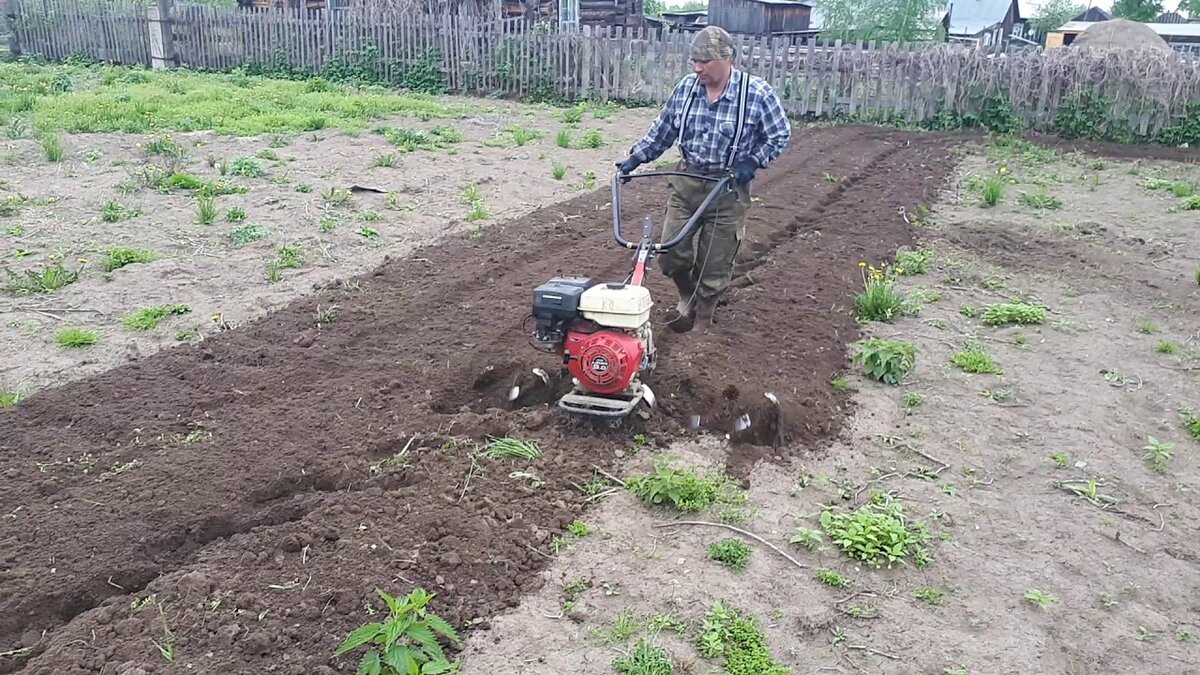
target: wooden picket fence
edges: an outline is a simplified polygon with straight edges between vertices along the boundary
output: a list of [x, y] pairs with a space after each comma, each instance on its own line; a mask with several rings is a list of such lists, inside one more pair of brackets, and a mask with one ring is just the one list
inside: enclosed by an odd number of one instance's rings
[[[349, 75], [398, 86], [438, 82], [449, 92], [470, 95], [505, 95], [564, 100], [593, 99], [661, 104], [690, 66], [687, 56], [690, 33], [614, 27], [567, 29], [475, 15], [424, 15], [350, 7], [336, 10], [236, 9], [158, 0], [7, 0], [20, 53], [58, 60], [80, 55], [111, 63], [221, 70], [243, 67], [290, 75]], [[860, 44], [738, 35], [737, 65], [763, 78], [780, 92], [790, 115], [922, 123], [942, 115], [983, 115], [999, 96], [1015, 116], [1032, 128], [1048, 128], [1064, 101], [1087, 91], [1106, 102], [1107, 123], [1146, 137], [1193, 119], [1200, 104], [1200, 60], [1183, 54], [1167, 55], [1152, 51], [1090, 53], [1069, 49], [1026, 49], [997, 54], [959, 44]]]

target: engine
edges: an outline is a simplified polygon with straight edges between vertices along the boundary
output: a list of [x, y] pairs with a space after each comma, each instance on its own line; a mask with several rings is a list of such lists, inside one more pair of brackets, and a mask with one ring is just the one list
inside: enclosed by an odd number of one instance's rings
[[654, 367], [654, 350], [649, 321], [651, 304], [648, 290], [642, 286], [622, 283], [600, 284], [586, 278], [558, 277], [536, 288], [534, 292], [533, 315], [536, 325], [534, 336], [540, 349], [558, 354], [581, 387], [589, 392], [600, 395], [615, 395], [624, 392], [639, 374]]

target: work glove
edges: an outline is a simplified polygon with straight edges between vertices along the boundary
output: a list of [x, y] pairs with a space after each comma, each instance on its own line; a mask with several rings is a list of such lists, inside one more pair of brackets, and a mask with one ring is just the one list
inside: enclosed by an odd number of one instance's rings
[[[632, 158], [630, 158], [616, 164], [619, 172], [623, 177], [631, 173], [641, 165], [641, 162]], [[628, 182], [627, 178], [622, 181], [624, 182]]]
[[743, 186], [749, 183], [755, 176], [757, 168], [757, 163], [751, 159], [745, 159], [738, 163], [733, 169], [732, 173], [736, 183], [739, 186]]

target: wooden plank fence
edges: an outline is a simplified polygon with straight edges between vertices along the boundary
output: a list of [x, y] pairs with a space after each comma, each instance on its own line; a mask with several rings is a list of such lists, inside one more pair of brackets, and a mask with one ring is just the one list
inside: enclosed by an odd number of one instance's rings
[[[240, 68], [293, 76], [353, 77], [395, 86], [423, 87], [436, 80], [447, 93], [527, 96], [568, 101], [586, 99], [662, 104], [679, 78], [691, 71], [687, 56], [690, 33], [616, 27], [569, 29], [468, 15], [427, 15], [359, 8], [330, 10], [222, 8], [164, 0], [7, 0], [20, 53], [58, 60], [79, 54], [104, 62], [219, 71]], [[1105, 101], [1106, 123], [1146, 137], [1195, 117], [1200, 106], [1200, 60], [1184, 55], [1142, 51], [1089, 53], [1071, 49], [1010, 51], [998, 54], [958, 44], [840, 44], [798, 38], [738, 36], [737, 65], [765, 79], [782, 94], [787, 111], [794, 116], [922, 123], [944, 115], [980, 117], [988, 112], [988, 102], [1000, 95], [1013, 115], [1032, 128], [1049, 128], [1064, 101], [1087, 91]]]

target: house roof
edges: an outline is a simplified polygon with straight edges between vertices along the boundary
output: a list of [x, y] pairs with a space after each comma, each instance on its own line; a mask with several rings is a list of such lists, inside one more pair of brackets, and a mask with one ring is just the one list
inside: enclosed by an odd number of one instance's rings
[[1078, 21], [1095, 22], [1111, 20], [1114, 17], [1108, 12], [1098, 7], [1093, 6], [1084, 12], [1078, 15], [1071, 20]]
[[954, 0], [950, 5], [950, 18], [949, 33], [959, 35], [975, 35], [1003, 21], [1011, 6], [1017, 4], [1017, 0]]
[[[1145, 25], [1161, 36], [1188, 37], [1200, 37], [1200, 23], [1187, 23], [1183, 24], [1169, 23], [1146, 23]], [[1058, 28], [1057, 32], [1076, 33], [1081, 32], [1092, 26], [1097, 25], [1098, 22], [1071, 21]]]

